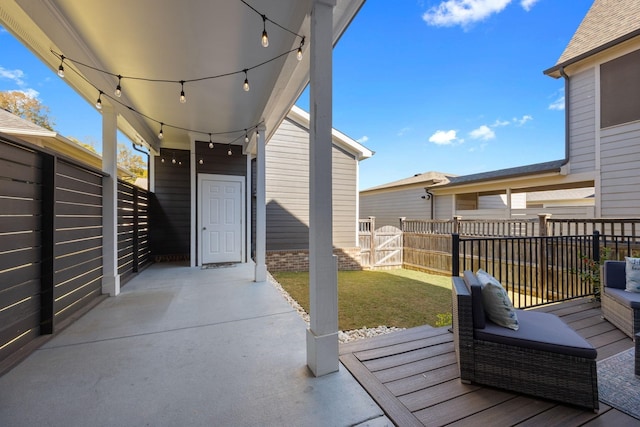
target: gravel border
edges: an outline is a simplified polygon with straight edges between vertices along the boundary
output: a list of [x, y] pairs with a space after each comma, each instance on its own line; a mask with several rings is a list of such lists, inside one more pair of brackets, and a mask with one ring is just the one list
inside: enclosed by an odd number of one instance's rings
[[[338, 338], [340, 343], [346, 343], [398, 331], [404, 330], [406, 328], [389, 327], [381, 325], [373, 328], [367, 328], [365, 325], [363, 328], [347, 331], [338, 331]], [[282, 295], [296, 311], [298, 313], [308, 326], [310, 321], [309, 315], [299, 303], [289, 295], [289, 294], [275, 279], [269, 272], [268, 275], [268, 280]]]

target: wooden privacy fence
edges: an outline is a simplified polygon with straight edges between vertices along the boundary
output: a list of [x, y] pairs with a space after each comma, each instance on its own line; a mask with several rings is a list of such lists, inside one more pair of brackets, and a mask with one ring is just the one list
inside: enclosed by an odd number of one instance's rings
[[[11, 356], [41, 335], [51, 334], [80, 311], [92, 305], [101, 294], [103, 270], [103, 204], [102, 195], [104, 174], [100, 171], [11, 137], [0, 135], [0, 373]], [[120, 182], [118, 208], [119, 271], [124, 279], [150, 261], [147, 240], [147, 192]]]

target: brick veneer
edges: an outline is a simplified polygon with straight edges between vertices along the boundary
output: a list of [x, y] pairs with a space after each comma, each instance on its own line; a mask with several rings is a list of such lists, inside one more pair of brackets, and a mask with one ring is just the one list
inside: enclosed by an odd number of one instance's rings
[[[266, 263], [268, 271], [309, 271], [309, 254], [308, 250], [294, 250], [290, 251], [284, 250], [272, 250], [266, 252]], [[338, 258], [338, 270], [362, 270], [360, 263], [360, 247], [353, 248], [335, 248], [333, 252]]]

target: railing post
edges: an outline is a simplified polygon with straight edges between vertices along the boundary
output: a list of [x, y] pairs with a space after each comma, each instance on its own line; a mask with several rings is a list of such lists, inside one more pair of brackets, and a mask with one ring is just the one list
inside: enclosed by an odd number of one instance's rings
[[459, 248], [460, 241], [459, 234], [453, 232], [452, 236], [452, 277], [456, 277], [460, 275]]
[[600, 233], [598, 230], [594, 230], [593, 232], [592, 249], [592, 259], [597, 263], [601, 262], [600, 261]]
[[399, 226], [400, 230], [404, 232], [404, 225], [406, 218], [407, 217], [399, 217]]
[[459, 234], [460, 232], [460, 220], [463, 218], [460, 216], [454, 216], [453, 219], [453, 234]]
[[539, 227], [538, 236], [547, 236], [550, 234], [548, 233], [549, 221], [547, 221], [551, 218], [551, 214], [545, 213], [540, 213], [542, 214], [538, 214], [539, 223]]
[[548, 294], [547, 272], [548, 268], [547, 259], [547, 253], [548, 221], [552, 214], [538, 214], [539, 222], [539, 238], [540, 236], [538, 247], [538, 282], [542, 291], [542, 295], [546, 298]]

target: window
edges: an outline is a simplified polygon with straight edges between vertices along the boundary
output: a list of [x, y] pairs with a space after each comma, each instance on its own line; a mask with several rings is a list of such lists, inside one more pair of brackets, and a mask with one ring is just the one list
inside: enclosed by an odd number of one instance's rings
[[633, 121], [640, 120], [640, 49], [633, 52], [612, 60], [601, 65], [600, 70], [601, 105], [601, 127], [604, 128]]

